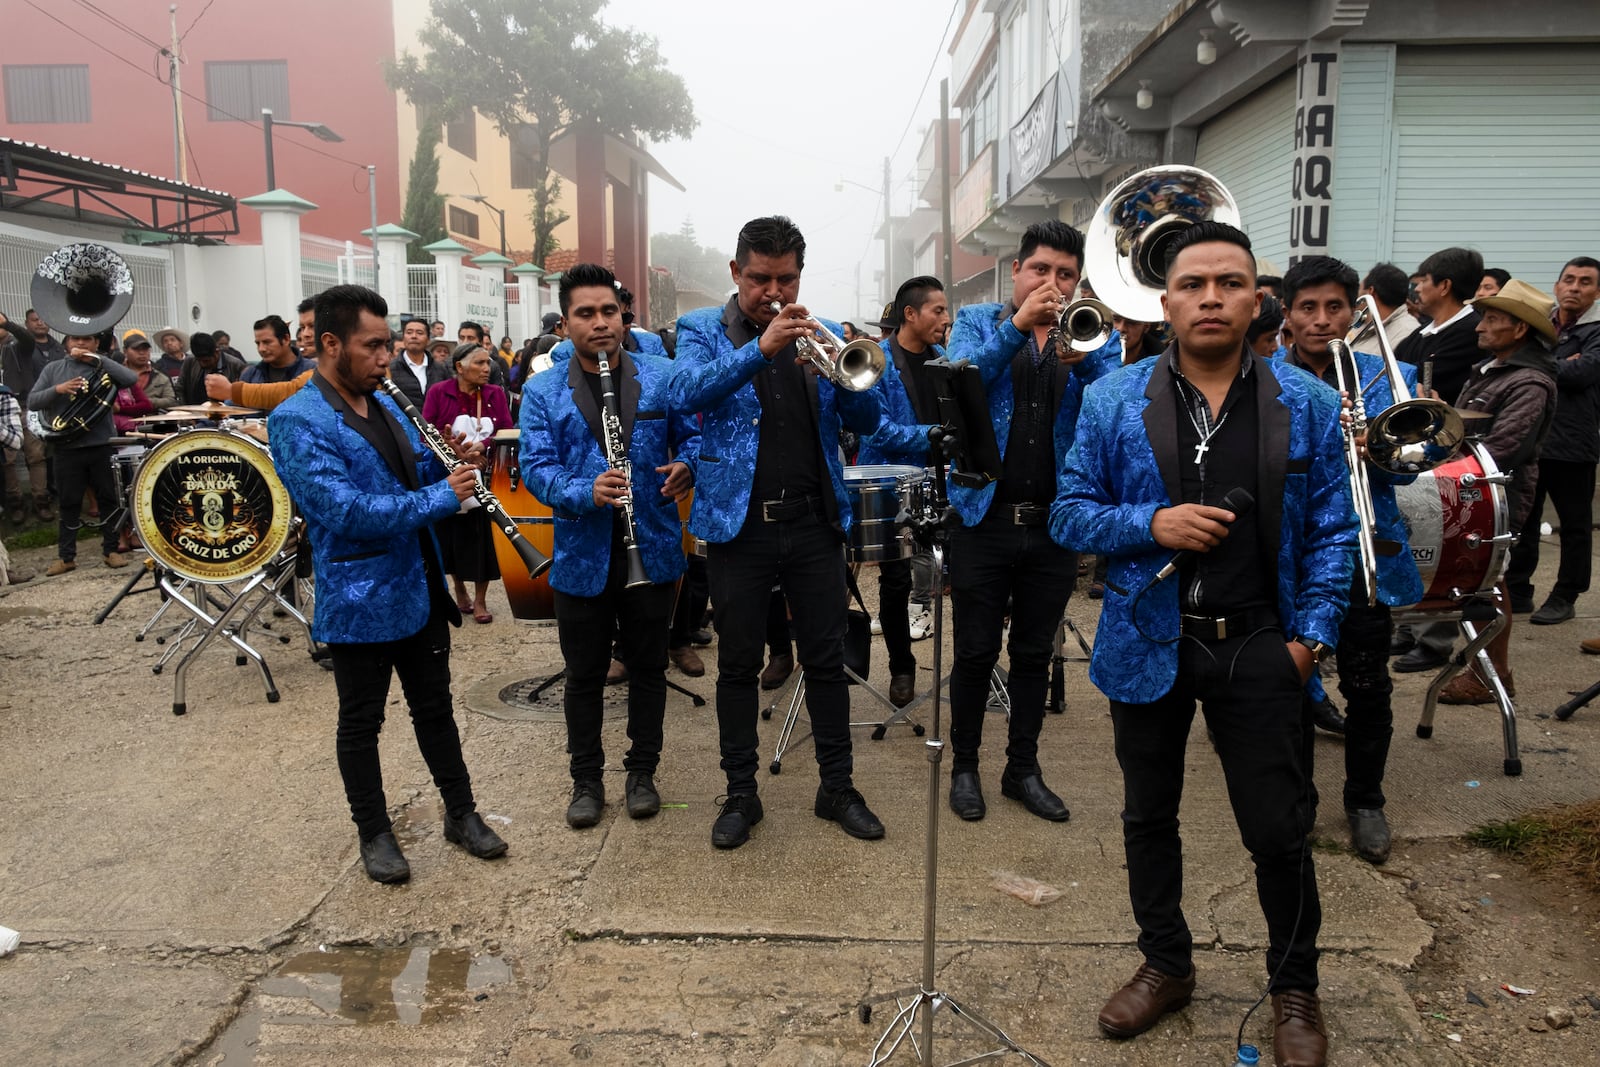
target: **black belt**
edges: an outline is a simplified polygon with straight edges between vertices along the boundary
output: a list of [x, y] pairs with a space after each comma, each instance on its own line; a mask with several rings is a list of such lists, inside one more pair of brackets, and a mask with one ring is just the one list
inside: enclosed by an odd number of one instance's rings
[[1023, 504], [997, 504], [999, 519], [1002, 523], [1019, 526], [1038, 527], [1046, 525], [1049, 514], [1049, 505], [1034, 503]]
[[1222, 616], [1199, 616], [1185, 613], [1181, 615], [1180, 629], [1183, 635], [1203, 640], [1220, 640], [1247, 635], [1263, 628], [1278, 626], [1276, 612], [1262, 607]]
[[820, 497], [811, 496], [787, 499], [758, 501], [756, 510], [762, 521], [769, 523], [787, 521], [822, 512], [822, 502]]

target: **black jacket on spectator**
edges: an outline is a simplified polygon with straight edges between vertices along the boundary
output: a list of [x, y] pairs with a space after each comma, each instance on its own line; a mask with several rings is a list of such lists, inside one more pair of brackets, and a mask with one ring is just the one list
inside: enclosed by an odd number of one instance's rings
[[205, 386], [205, 377], [209, 374], [222, 374], [231, 382], [238, 382], [247, 366], [243, 361], [219, 352], [216, 366], [208, 370], [202, 367], [198, 359], [192, 356], [184, 361], [175, 384], [179, 402], [184, 405], [197, 405], [209, 402]]
[[1419, 371], [1431, 357], [1433, 364], [1432, 387], [1440, 397], [1448, 401], [1457, 396], [1470, 377], [1474, 368], [1486, 355], [1478, 346], [1475, 329], [1481, 318], [1476, 311], [1469, 310], [1464, 317], [1437, 333], [1425, 336], [1422, 330], [1413, 333], [1396, 348], [1397, 359], [1419, 366]]
[[1553, 460], [1583, 463], [1600, 463], [1600, 300], [1572, 326], [1561, 333], [1551, 355], [1555, 357], [1558, 392], [1554, 419], [1541, 456]]

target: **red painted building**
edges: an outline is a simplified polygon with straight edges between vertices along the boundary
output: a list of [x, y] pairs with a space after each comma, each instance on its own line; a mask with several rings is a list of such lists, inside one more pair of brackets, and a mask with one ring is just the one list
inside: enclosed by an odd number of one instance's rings
[[[158, 51], [172, 40], [168, 0], [125, 0], [67, 3], [13, 0], [4, 5], [6, 47], [0, 55], [0, 134], [246, 197], [266, 190], [265, 150], [260, 110], [270, 106], [276, 121], [321, 123], [344, 139], [326, 144], [304, 129], [275, 125], [273, 140], [277, 185], [319, 205], [304, 221], [304, 232], [357, 241], [371, 222], [365, 164], [377, 165], [377, 211], [380, 223], [401, 217], [402, 158], [395, 95], [384, 81], [382, 63], [397, 51], [392, 0], [277, 0], [270, 4], [181, 0], [177, 10], [188, 174], [180, 176], [175, 165], [173, 92], [167, 82], [168, 59]], [[259, 241], [258, 216], [247, 209], [239, 211], [240, 242]]]

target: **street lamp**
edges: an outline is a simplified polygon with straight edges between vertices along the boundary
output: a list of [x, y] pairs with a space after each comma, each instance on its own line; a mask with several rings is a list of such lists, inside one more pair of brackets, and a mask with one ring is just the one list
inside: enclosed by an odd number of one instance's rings
[[268, 191], [276, 189], [273, 138], [273, 126], [295, 127], [308, 130], [317, 138], [326, 142], [342, 142], [343, 138], [324, 124], [315, 122], [303, 122], [284, 120], [275, 120], [272, 111], [264, 108], [261, 113], [264, 136], [267, 185]]
[[[461, 194], [459, 198], [480, 204], [495, 213], [500, 240], [500, 255], [508, 258], [506, 228], [506, 212], [489, 202], [483, 194]], [[509, 318], [508, 299], [505, 289], [503, 268], [502, 271], [502, 330], [509, 332]]]

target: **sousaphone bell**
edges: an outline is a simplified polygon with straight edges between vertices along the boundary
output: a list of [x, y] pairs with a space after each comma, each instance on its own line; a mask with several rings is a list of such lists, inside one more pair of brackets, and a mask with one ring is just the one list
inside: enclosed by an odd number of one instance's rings
[[[30, 285], [30, 299], [36, 313], [51, 328], [67, 336], [93, 336], [113, 328], [126, 315], [134, 299], [133, 275], [125, 260], [108, 246], [85, 242], [62, 246], [51, 253], [36, 269]], [[69, 441], [83, 434], [110, 410], [117, 388], [106, 371], [97, 367], [89, 376], [88, 385], [63, 406], [45, 414], [29, 409], [29, 430], [44, 440]]]

